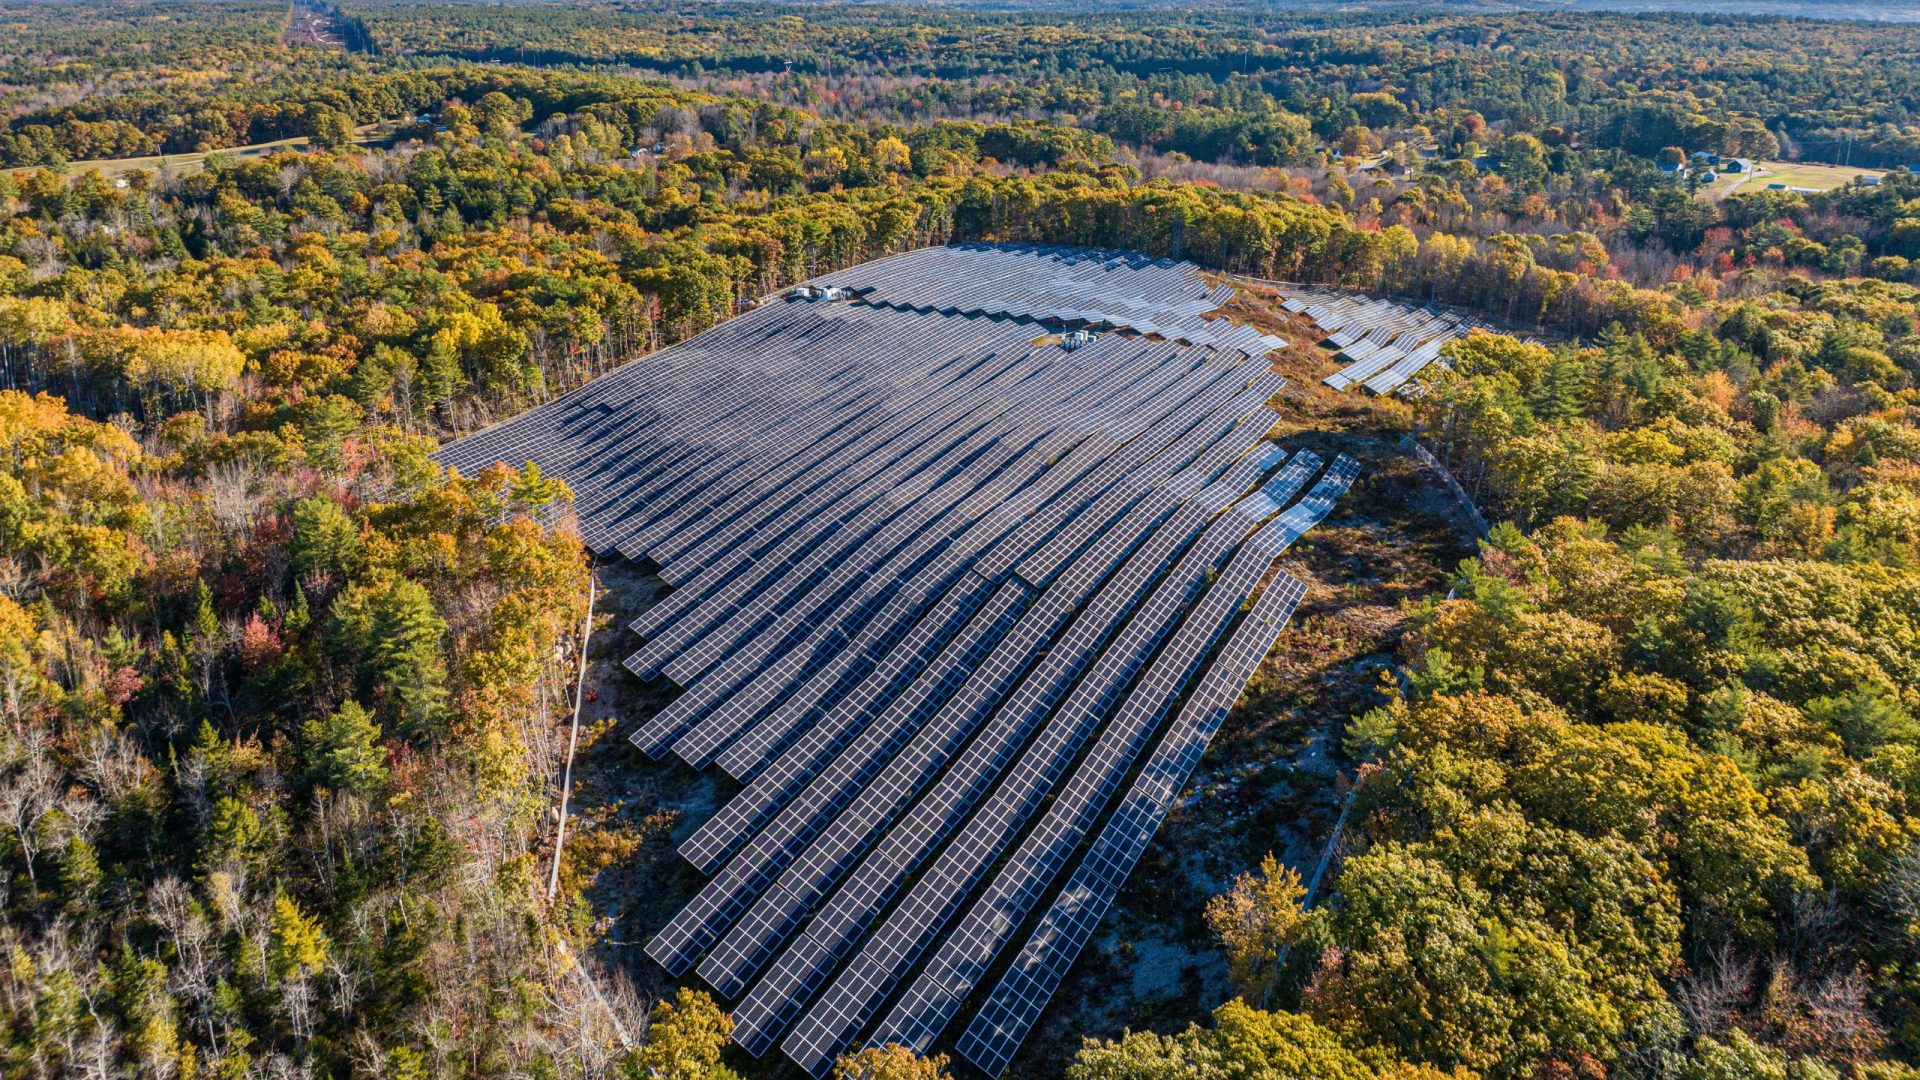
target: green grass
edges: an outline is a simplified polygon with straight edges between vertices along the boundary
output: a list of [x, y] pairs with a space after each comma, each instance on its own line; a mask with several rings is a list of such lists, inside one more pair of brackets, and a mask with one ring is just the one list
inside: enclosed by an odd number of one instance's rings
[[[115, 159], [103, 159], [73, 162], [65, 169], [69, 175], [79, 176], [91, 171], [97, 171], [107, 178], [117, 178], [133, 172], [170, 170], [174, 175], [185, 176], [201, 171], [207, 158], [217, 154], [238, 158], [264, 157], [281, 150], [305, 147], [310, 140], [303, 136], [212, 151]], [[361, 127], [354, 141], [355, 145], [366, 146], [386, 142], [389, 136], [375, 132], [373, 124]], [[4, 170], [9, 173], [18, 174], [32, 171], [31, 167]]]
[[1809, 163], [1783, 162], [1756, 162], [1754, 173], [1720, 173], [1714, 182], [1702, 186], [1698, 193], [1700, 198], [1718, 201], [1732, 194], [1746, 194], [1766, 190], [1773, 184], [1783, 184], [1788, 187], [1825, 191], [1842, 186], [1861, 176], [1885, 174], [1883, 170]]

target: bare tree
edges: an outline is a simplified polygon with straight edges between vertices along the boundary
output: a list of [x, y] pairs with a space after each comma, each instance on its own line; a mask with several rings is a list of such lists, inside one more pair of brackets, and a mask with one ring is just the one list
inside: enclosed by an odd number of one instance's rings
[[60, 771], [54, 763], [46, 743], [46, 733], [38, 728], [29, 728], [17, 742], [19, 752], [15, 767], [0, 782], [0, 816], [14, 832], [23, 854], [30, 880], [38, 887], [35, 857], [39, 844], [38, 830], [41, 823], [58, 804]]
[[258, 478], [256, 468], [244, 462], [216, 464], [208, 470], [206, 486], [210, 511], [224, 533], [234, 535], [252, 527], [256, 510], [254, 490]]
[[216, 1055], [222, 1053], [221, 1033], [216, 1026], [212, 998], [218, 975], [214, 930], [196, 903], [188, 886], [177, 877], [169, 876], [156, 883], [148, 892], [149, 915], [174, 945], [175, 959], [169, 970], [169, 989], [177, 997], [187, 1002], [205, 1032], [209, 1046]]
[[1691, 970], [1679, 982], [1675, 991], [1675, 998], [1690, 1030], [1697, 1035], [1719, 1036], [1738, 1025], [1741, 1013], [1750, 999], [1754, 983], [1754, 966], [1751, 960], [1738, 956], [1724, 943], [1702, 965]]

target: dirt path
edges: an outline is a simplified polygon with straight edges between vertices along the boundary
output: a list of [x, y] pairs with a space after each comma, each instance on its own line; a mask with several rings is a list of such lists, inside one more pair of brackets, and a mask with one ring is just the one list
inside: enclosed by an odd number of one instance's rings
[[604, 962], [625, 972], [649, 1000], [672, 985], [663, 971], [643, 954], [644, 945], [704, 881], [675, 851], [673, 844], [712, 814], [722, 797], [718, 786], [729, 782], [714, 770], [699, 774], [672, 756], [657, 763], [634, 749], [625, 737], [678, 693], [667, 681], [642, 682], [621, 664], [640, 644], [627, 624], [667, 593], [666, 583], [638, 564], [616, 559], [601, 563], [598, 573], [602, 589], [588, 669], [563, 880], [575, 887], [584, 881], [591, 910], [576, 915], [592, 924], [596, 948]]

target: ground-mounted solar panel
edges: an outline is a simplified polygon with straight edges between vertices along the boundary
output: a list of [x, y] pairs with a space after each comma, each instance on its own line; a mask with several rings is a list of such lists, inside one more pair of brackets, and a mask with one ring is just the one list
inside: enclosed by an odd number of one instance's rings
[[[976, 410], [1045, 371], [1052, 361], [1037, 351], [1024, 347], [1015, 351], [1011, 363], [995, 362], [975, 370], [981, 376], [956, 383], [903, 410], [902, 416], [840, 451], [803, 479], [791, 481], [778, 497], [752, 505], [723, 524], [668, 568], [678, 590], [635, 620], [634, 630], [649, 636], [669, 624], [711, 593], [748, 559], [827, 514], [830, 508], [865, 491], [875, 495], [886, 487], [887, 470], [940, 438], [951, 438], [979, 426]], [[811, 537], [804, 532], [795, 542], [803, 543]]]
[[[807, 935], [789, 951], [809, 954], [806, 972], [824, 971], [837, 952], [851, 947], [911, 872], [935, 851], [1004, 768], [1024, 739], [1066, 695], [1130, 612], [1220, 509], [1272, 464], [1263, 455], [1230, 465], [1225, 476], [1178, 506], [1060, 631], [1063, 613], [1037, 605], [1022, 624], [1033, 625], [1047, 618], [1046, 639], [1061, 634], [1016, 689], [1006, 679], [993, 683], [997, 695], [972, 698], [970, 720], [980, 733], [854, 871], [852, 850], [802, 859], [789, 874], [800, 874], [807, 889], [822, 895], [834, 882], [845, 880], [814, 919]], [[769, 1030], [757, 987], [743, 1002], [736, 1019], [755, 1039], [770, 1039], [779, 1033]], [[811, 1030], [786, 1048], [790, 1054], [812, 1055]], [[933, 777], [922, 769], [921, 785]], [[978, 727], [990, 712], [993, 723]], [[867, 835], [879, 819], [867, 821]]]
[[[822, 539], [870, 507], [883, 514], [888, 505], [930, 488], [943, 474], [937, 463], [958, 464], [998, 434], [995, 422], [1016, 404], [1007, 384], [996, 383], [954, 403], [917, 431], [931, 428], [923, 439], [904, 438], [890, 451], [869, 456], [876, 469], [862, 469], [846, 481], [810, 495], [792, 516], [801, 528], [779, 532], [785, 538], [774, 547], [743, 545], [736, 558], [713, 566], [682, 586], [682, 592], [665, 605], [667, 615], [648, 613], [636, 622], [635, 629], [649, 635], [646, 668], [653, 671], [678, 654], [678, 650], [737, 606], [739, 600], [770, 577], [803, 558]], [[1047, 379], [1045, 371], [1020, 376]]]
[[[1332, 504], [1320, 487], [1292, 503], [1320, 459], [1262, 443], [1280, 381], [1262, 358], [1282, 341], [1219, 316], [1234, 289], [1184, 263], [1129, 253], [1032, 246], [960, 245], [910, 252], [820, 278], [833, 292], [797, 291], [441, 453], [464, 470], [531, 459], [570, 484], [583, 535], [596, 550], [653, 559], [674, 590], [633, 621], [644, 642], [626, 664], [643, 678], [671, 678], [683, 692], [632, 735], [645, 751], [723, 767], [746, 785], [681, 844], [684, 857], [712, 878], [650, 943], [648, 955], [737, 999], [735, 1040], [756, 1055], [778, 1043], [815, 1073], [872, 1023], [917, 1045], [941, 1029], [1013, 930], [971, 901], [983, 889], [1034, 910], [1133, 766], [1251, 582], [1234, 547], [1299, 534]], [[1369, 328], [1374, 346], [1426, 330], [1414, 320]], [[907, 996], [880, 1017], [896, 987]]]
[[769, 425], [748, 449], [754, 466], [737, 470], [740, 482], [729, 488], [677, 503], [669, 512], [624, 539], [647, 552], [662, 567], [662, 576], [671, 581], [683, 580], [689, 568], [678, 561], [681, 556], [769, 494], [783, 490], [842, 451], [852, 450], [849, 461], [864, 455], [864, 446], [884, 438], [893, 423], [903, 427], [966, 390], [985, 370], [990, 376], [995, 358], [963, 354], [950, 363], [938, 365], [911, 378], [868, 392], [868, 398], [880, 398], [881, 406], [862, 410], [851, 423], [832, 423], [836, 414], [790, 429], [783, 425]]
[[[874, 617], [863, 625], [848, 647], [826, 661], [762, 722], [755, 717], [738, 717], [753, 725], [746, 735], [720, 754], [719, 762], [733, 776], [747, 778], [817, 718], [816, 706], [852, 691], [905, 631], [905, 625], [964, 573], [975, 558], [995, 564], [988, 574], [1004, 573], [1006, 566], [998, 552], [1027, 550], [1046, 539], [1133, 471], [1139, 480], [1142, 461], [1160, 453], [1168, 440], [1204, 420], [1237, 379], [1237, 374], [1223, 386], [1216, 380], [1209, 390], [1170, 412], [1141, 424], [1151, 429], [1108, 455], [1099, 467], [1085, 473], [1070, 459], [1000, 505], [943, 550], [937, 559], [914, 574]], [[788, 688], [801, 661], [785, 659], [751, 688], [741, 712], [758, 712]], [[1224, 412], [1237, 421], [1269, 394], [1251, 403], [1243, 396], [1227, 400]], [[1024, 518], [1017, 531], [1008, 536], [1009, 529]], [[1254, 390], [1264, 389], [1267, 380], [1260, 379]]]
[[[1136, 500], [1111, 500], [1119, 508], [1113, 512], [1131, 515], [1118, 522], [1103, 548], [1105, 562], [1090, 559], [1077, 565], [1078, 572], [1052, 590], [1068, 607], [1093, 588], [1105, 566], [1118, 563], [1153, 525], [1171, 511], [1183, 491], [1190, 492], [1215, 475], [1214, 465], [1199, 464], [1190, 475], [1183, 475], [1168, 492], [1153, 495], [1146, 506], [1131, 510]], [[762, 796], [770, 803], [783, 799], [786, 782], [814, 774], [886, 706], [892, 695], [864, 682], [853, 696], [855, 704], [839, 702], [823, 721], [820, 742], [800, 746], [780, 761], [773, 772], [785, 778], [778, 787]], [[1162, 456], [1150, 467], [1134, 471], [1125, 482], [1141, 486], [1143, 498], [1168, 471], [1171, 462], [1185, 463], [1195, 449], [1191, 446]], [[1237, 456], [1265, 429], [1265, 423], [1248, 423], [1224, 431], [1209, 427], [1209, 435], [1231, 439], [1224, 444]], [[732, 817], [725, 809], [710, 824], [717, 832], [731, 827]], [[735, 832], [726, 834], [723, 843], [735, 847], [743, 838]], [[1103, 521], [1112, 520], [1109, 512], [1098, 507], [1088, 513]], [[1015, 536], [1007, 542], [1023, 548], [1030, 538]], [[884, 676], [867, 682], [881, 682], [898, 676], [891, 670]], [[759, 793], [761, 786], [757, 781], [749, 793]], [[1246, 403], [1229, 404], [1237, 412]]]
[[[855, 575], [871, 564], [860, 545], [887, 552], [911, 540], [913, 533], [960, 502], [979, 513], [1012, 493], [1007, 490], [981, 490], [1007, 462], [1034, 449], [1018, 426], [1042, 416], [1053, 399], [1044, 395], [1021, 407], [995, 430], [994, 440], [959, 473], [935, 477], [930, 470], [922, 474], [921, 493], [927, 496], [904, 506], [888, 501], [872, 504], [838, 533], [842, 540], [817, 546], [780, 576], [757, 578], [755, 599], [722, 615], [717, 626], [710, 626], [698, 644], [664, 668], [684, 684], [726, 655], [726, 669], [705, 678], [652, 723], [659, 729], [680, 731], [697, 720], [701, 709], [731, 688], [760, 673], [773, 644], [757, 649], [745, 643], [748, 637], [774, 617], [775, 608], [785, 608], [775, 624], [788, 631], [799, 627], [810, 609], [795, 606], [794, 597], [812, 588], [843, 592], [855, 585]], [[1112, 369], [1112, 364], [1102, 364], [1055, 384], [1055, 394], [1070, 394]], [[670, 647], [675, 637], [661, 638]]]
[[[1211, 472], [1168, 487], [1171, 492], [1134, 508], [1090, 557], [1079, 561], [1052, 584], [981, 666], [970, 674], [958, 697], [941, 708], [905, 749], [863, 790], [825, 832], [789, 866], [781, 878], [789, 893], [817, 899], [844, 873], [896, 811], [926, 785], [1011, 690], [1041, 645], [1052, 639], [1111, 568], [1125, 561], [1179, 509], [1182, 489], [1190, 495]], [[775, 967], [764, 983], [736, 1009], [737, 1037], [750, 1050], [761, 1053], [779, 1033], [773, 1027], [786, 1012], [784, 998], [817, 973], [841, 943], [821, 933], [795, 947], [814, 954], [806, 964], [796, 959]], [[1113, 587], [1117, 596], [1136, 590], [1191, 526], [1183, 522], [1168, 528], [1168, 538], [1147, 551], [1133, 579]], [[1061, 661], [1049, 685], [1032, 692], [1040, 696], [1063, 689], [1070, 661]], [[737, 948], [743, 955], [762, 951], [764, 942]], [[857, 909], [857, 902], [842, 901], [844, 906]]]
[[1267, 587], [1183, 706], [1175, 722], [1038, 925], [956, 1043], [958, 1054], [992, 1076], [1003, 1072], [1093, 934], [1131, 870], [1145, 850], [1212, 737], [1284, 627], [1306, 590], [1297, 580], [1282, 574]]
[[[1213, 582], [1175, 636], [1101, 732], [1099, 740], [1050, 806], [1042, 823], [1027, 836], [987, 891], [973, 906], [872, 1037], [874, 1042], [897, 1042], [924, 1052], [942, 1030], [1077, 847], [1216, 640], [1278, 556], [1298, 536], [1293, 521], [1275, 519], [1246, 540], [1218, 581]], [[1343, 458], [1315, 490], [1320, 496], [1351, 481]], [[1248, 514], [1264, 512], [1256, 503]]]
[[[782, 1046], [803, 1069], [817, 1075], [847, 1046], [900, 978], [943, 927], [954, 910], [1052, 788], [1064, 768], [1113, 707], [1125, 686], [1147, 663], [1195, 593], [1207, 589], [1216, 567], [1259, 520], [1279, 509], [1274, 500], [1262, 491], [1225, 506], [1230, 488], [1205, 491], [1198, 505], [1224, 512], [1209, 524], [1172, 570], [1136, 608], [1101, 651], [1090, 670], [1003, 776], [997, 789], [911, 889], [894, 913], [866, 940], [861, 952]], [[953, 815], [939, 825], [950, 829], [985, 789], [984, 783], [959, 791]], [[1025, 730], [1020, 718], [1007, 718], [995, 717], [995, 731]], [[1312, 465], [1287, 479], [1284, 489], [1297, 489], [1311, 473]], [[937, 828], [930, 823], [920, 836], [933, 836]]]
[[753, 601], [730, 617], [726, 625], [707, 630], [698, 645], [665, 670], [684, 686], [723, 653], [746, 674], [755, 674], [765, 655], [744, 649], [756, 612], [771, 612], [776, 606], [799, 619], [807, 619], [821, 602], [808, 604], [796, 598], [810, 590], [832, 596], [850, 590], [877, 562], [953, 512], [960, 514], [960, 528], [1006, 499], [1087, 432], [1065, 425], [1061, 413], [1074, 407], [1073, 398], [1110, 383], [1110, 376], [1124, 367], [1124, 357], [1116, 357], [1062, 374], [1026, 397], [982, 435], [988, 442], [956, 471], [937, 475], [932, 468], [895, 488], [895, 497], [873, 505], [835, 535], [835, 542], [818, 545], [776, 582], [761, 581]]
[[923, 430], [922, 425], [970, 395], [992, 392], [1002, 381], [1026, 378], [1043, 362], [1030, 352], [968, 354], [972, 362], [959, 378], [904, 403], [854, 439], [806, 448], [797, 454], [791, 447], [782, 460], [756, 476], [747, 490], [713, 511], [708, 522], [667, 537], [647, 551], [660, 562], [666, 579], [680, 584], [712, 563], [720, 553], [734, 549], [742, 539], [789, 513], [806, 499], [817, 497], [825, 487], [837, 491], [858, 483], [891, 460], [874, 454], [897, 440], [910, 439], [916, 428], [930, 434], [945, 426], [937, 421]]
[[[962, 1055], [994, 1075], [1002, 1071], [1102, 917], [1228, 711], [1305, 592], [1299, 581], [1282, 574], [1271, 584], [1206, 675], [1073, 876], [957, 1044]], [[1275, 557], [1325, 514], [1358, 474], [1358, 463], [1342, 454], [1306, 497], [1263, 530], [1255, 544], [1260, 560]]]
[[956, 245], [909, 252], [822, 277], [823, 283], [857, 290], [863, 302], [917, 311], [953, 311], [1083, 323], [1104, 327], [1125, 327], [1202, 346], [1229, 344], [1264, 353], [1284, 346], [1284, 341], [1226, 321], [1204, 317], [1219, 307], [1232, 288], [1209, 286], [1190, 265], [1168, 260], [1145, 264], [1086, 249], [1035, 247], [1020, 249], [999, 245]]
[[[823, 816], [836, 812], [872, 777], [869, 763], [856, 755], [845, 758], [840, 770], [820, 779], [786, 807], [783, 818], [758, 835], [758, 843], [734, 859], [648, 944], [648, 953], [677, 975], [737, 920], [771, 878], [785, 868], [796, 849], [814, 835]], [[897, 740], [911, 735], [926, 714], [937, 708], [982, 658], [997, 645], [1031, 599], [1022, 587], [1008, 584], [991, 596], [909, 694], [896, 702], [899, 715], [882, 733]]]
[[[867, 558], [841, 559], [807, 597], [787, 607], [805, 621], [806, 639], [783, 651], [763, 639], [734, 649], [726, 664], [739, 669], [741, 686], [726, 696], [718, 718], [710, 717], [675, 743], [674, 750], [695, 765], [705, 765], [726, 741], [758, 716], [760, 711], [800, 679], [840, 658], [840, 641], [852, 646], [851, 634], [861, 634], [861, 654], [887, 650], [905, 630], [905, 621], [956, 580], [983, 547], [996, 541], [1012, 524], [1105, 462], [1129, 460], [1116, 446], [1155, 419], [1144, 397], [1165, 393], [1170, 384], [1192, 371], [1176, 369], [1145, 379], [1089, 407], [1111, 406], [1127, 419], [1100, 423], [1100, 430], [1084, 431], [1097, 412], [1076, 425], [1058, 429], [1022, 453], [1020, 470], [1006, 470], [930, 523], [922, 514], [904, 514], [889, 522], [869, 548], [890, 551], [886, 563], [877, 567]], [[879, 611], [891, 591], [899, 593], [901, 602]], [[851, 660], [836, 667], [843, 678], [855, 668]], [[979, 469], [989, 458], [981, 457], [968, 468]], [[833, 596], [847, 596], [845, 603], [833, 603]]]
[[833, 412], [850, 397], [867, 397], [884, 392], [889, 375], [877, 377], [858, 351], [873, 332], [855, 328], [796, 344], [781, 340], [777, 344], [794, 348], [783, 364], [813, 359], [820, 370], [793, 394], [777, 398], [755, 392], [759, 385], [749, 370], [735, 372], [727, 381], [703, 393], [697, 391], [666, 420], [656, 425], [637, 425], [638, 435], [610, 440], [598, 449], [597, 460], [630, 462], [613, 483], [596, 474], [592, 498], [584, 506], [596, 528], [613, 544], [664, 509], [676, 506], [687, 478], [743, 461], [742, 453], [752, 437], [781, 417]]

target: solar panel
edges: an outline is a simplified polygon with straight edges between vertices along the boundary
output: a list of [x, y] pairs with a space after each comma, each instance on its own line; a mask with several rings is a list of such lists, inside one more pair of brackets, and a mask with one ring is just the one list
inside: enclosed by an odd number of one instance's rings
[[[771, 303], [531, 412], [444, 448], [440, 460], [468, 469], [531, 458], [571, 486], [583, 536], [597, 550], [653, 559], [674, 590], [632, 622], [644, 643], [625, 663], [642, 678], [670, 677], [684, 691], [632, 734], [641, 749], [725, 768], [745, 786], [681, 843], [682, 855], [711, 878], [646, 947], [660, 964], [737, 999], [735, 1041], [756, 1055], [777, 1043], [814, 1074], [877, 1020], [876, 1035], [928, 1046], [1035, 912], [1087, 837], [1098, 847], [1134, 797], [1127, 776], [1170, 778], [1202, 731], [1176, 703], [1221, 698], [1243, 647], [1237, 630], [1209, 671], [1195, 674], [1273, 555], [1325, 514], [1358, 467], [1343, 457], [1296, 503], [1321, 460], [1262, 442], [1282, 380], [1260, 358], [1280, 341], [1214, 315], [1234, 291], [1177, 261], [1078, 248], [965, 245], [911, 252], [819, 279], [854, 289], [855, 300]], [[1427, 326], [1376, 314], [1351, 347], [1378, 350]], [[1025, 1029], [1011, 1016], [981, 1055], [1016, 1046]], [[1092, 339], [1047, 336], [1062, 327], [1091, 327]]]
[[[870, 455], [873, 470], [863, 469], [844, 484], [806, 498], [795, 514], [800, 523], [818, 521], [821, 528], [787, 533], [784, 541], [770, 550], [745, 547], [735, 560], [713, 567], [686, 583], [671, 616], [654, 616], [650, 611], [634, 628], [649, 635], [647, 668], [656, 670], [682, 647], [738, 607], [740, 599], [771, 577], [802, 559], [817, 543], [849, 522], [861, 528], [876, 515], [931, 488], [944, 474], [940, 462], [951, 468], [1001, 433], [993, 422], [1016, 404], [997, 383], [956, 401], [935, 418], [940, 427], [932, 436], [889, 455]], [[699, 599], [706, 618], [695, 618], [688, 610], [692, 599]], [[863, 510], [873, 511], [867, 519], [858, 517]], [[675, 620], [668, 629], [662, 618]]]
[[[1177, 495], [1164, 494], [1136, 508], [1112, 532], [1096, 558], [1082, 560], [1040, 597], [987, 659], [969, 674], [957, 698], [946, 703], [894, 760], [858, 794], [836, 820], [837, 830], [827, 829], [786, 872], [781, 880], [789, 892], [816, 900], [864, 849], [873, 832], [929, 781], [1016, 682], [1040, 644], [1051, 639], [1111, 567], [1123, 561], [1177, 508]], [[750, 1050], [761, 1053], [777, 1034], [772, 1028], [786, 996], [795, 991], [774, 981], [811, 979], [820, 965], [791, 963], [777, 967], [736, 1012], [737, 1038]], [[767, 947], [762, 941], [735, 945], [736, 953], [753, 956]], [[884, 734], [894, 725], [882, 722], [870, 730]], [[1188, 492], [1198, 483], [1189, 478]]]
[[1304, 586], [1284, 574], [1267, 587], [1182, 708], [1175, 725], [1156, 750], [1067, 883], [956, 1044], [959, 1055], [995, 1077], [1005, 1069], [1102, 918], [1211, 739], [1304, 595]]
[[[1229, 467], [1227, 476], [1166, 513], [1152, 505], [1139, 518], [1163, 522], [1093, 596], [1007, 701], [994, 710], [1033, 645], [1012, 636], [1002, 645], [1008, 657], [992, 678], [978, 684], [993, 691], [962, 698], [971, 730], [991, 711], [993, 719], [938, 778], [938, 782], [885, 837], [817, 914], [807, 937], [793, 947], [814, 954], [806, 974], [824, 969], [834, 950], [848, 947], [896, 891], [903, 877], [922, 862], [951, 831], [1053, 706], [1063, 698], [1109, 636], [1231, 496], [1223, 485], [1249, 485], [1272, 462], [1264, 455]], [[1033, 627], [1033, 639], [1051, 639], [1067, 613], [1066, 605], [1048, 607], [1050, 598], [1080, 593], [1101, 569], [1076, 564], [1014, 630]], [[788, 875], [818, 895], [849, 871], [856, 850], [829, 846], [808, 852]], [[754, 990], [736, 1012], [736, 1022], [758, 1033], [767, 1029]], [[791, 1056], [814, 1057], [821, 1051], [807, 1042], [812, 1030], [785, 1046]], [[931, 778], [931, 769], [921, 769], [917, 783], [900, 785], [902, 797]], [[862, 843], [867, 829], [844, 838]]]
[[[1250, 508], [1226, 507], [1233, 489], [1216, 485], [1204, 491], [1194, 505], [1227, 512], [1206, 527], [1173, 569], [1107, 642], [1066, 640], [1069, 654], [1098, 659], [1006, 774], [995, 793], [964, 826], [883, 925], [867, 938], [862, 950], [782, 1046], [803, 1069], [818, 1075], [849, 1044], [888, 992], [944, 926], [953, 911], [1043, 799], [1077, 751], [1116, 702], [1123, 688], [1146, 664], [1197, 591], [1206, 589], [1213, 570], [1258, 520], [1278, 508], [1262, 493], [1241, 501]], [[1017, 744], [1013, 737], [997, 743], [991, 733], [976, 744], [983, 767], [970, 787], [966, 760], [953, 769], [955, 799], [938, 825], [930, 821], [910, 833], [915, 841], [934, 841], [956, 826]], [[1031, 727], [1031, 719], [1003, 712], [995, 717], [993, 732], [1020, 733]], [[1133, 603], [1129, 596], [1118, 609], [1123, 616]], [[1100, 598], [1088, 610], [1099, 611]]]
[[[1017, 477], [1004, 472], [946, 510], [941, 520], [930, 524], [923, 515], [898, 515], [864, 551], [894, 549], [884, 565], [875, 566], [872, 557], [844, 559], [790, 611], [801, 612], [810, 636], [782, 653], [764, 639], [736, 650], [727, 663], [752, 676], [723, 702], [717, 724], [710, 718], [674, 746], [692, 764], [705, 765], [724, 742], [746, 726], [799, 679], [842, 656], [846, 634], [861, 633], [860, 655], [890, 648], [908, 619], [956, 580], [982, 548], [997, 539], [1034, 506], [1081, 479], [1101, 463], [1128, 460], [1115, 452], [1115, 435], [1099, 430], [1080, 441], [1077, 428], [1059, 429], [1019, 456]], [[1128, 420], [1108, 423], [1125, 439], [1156, 418], [1148, 400], [1191, 371], [1176, 367], [1156, 377], [1141, 378], [1092, 406], [1118, 408]], [[896, 586], [903, 595], [883, 613], [876, 611]], [[836, 667], [842, 678], [856, 665], [857, 655]], [[843, 606], [819, 597], [852, 594]], [[780, 742], [793, 733], [792, 725], [771, 737]], [[980, 469], [989, 459], [982, 457], [968, 467]]]
[[[757, 652], [745, 644], [755, 615], [779, 607], [796, 621], [807, 620], [828, 598], [848, 592], [882, 559], [949, 516], [959, 516], [961, 528], [991, 506], [1012, 496], [1032, 475], [1079, 437], [1076, 431], [1057, 439], [1036, 435], [1058, 425], [1060, 411], [1071, 407], [1071, 398], [1097, 388], [1124, 365], [1125, 358], [1116, 355], [1105, 362], [1073, 370], [1031, 393], [987, 432], [988, 443], [955, 473], [936, 477], [927, 469], [920, 480], [895, 488], [897, 497], [872, 504], [830, 541], [815, 547], [779, 580], [761, 583], [754, 601], [734, 614], [725, 625], [708, 630], [697, 645], [664, 670], [684, 685], [723, 654], [740, 678], [758, 674], [766, 659], [765, 647]], [[810, 590], [824, 596], [810, 605], [799, 598]], [[883, 574], [888, 581], [899, 575]]]
[[[1079, 844], [1220, 634], [1290, 540], [1291, 524], [1275, 521], [1244, 544], [1111, 719], [1071, 780], [1062, 788], [1039, 827], [1030, 832], [989, 889], [957, 927], [875, 1034], [874, 1042], [897, 1042], [925, 1052]], [[1249, 499], [1248, 515], [1262, 513], [1261, 500]], [[985, 847], [977, 840], [966, 845], [969, 849]]]

